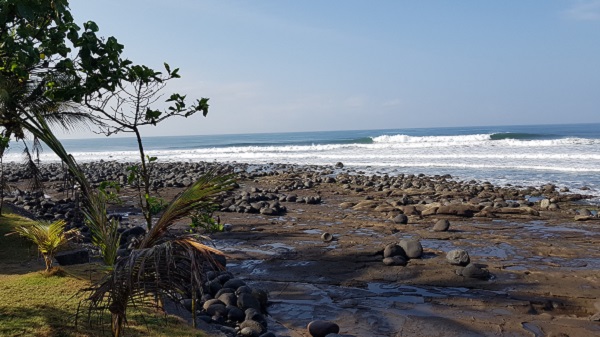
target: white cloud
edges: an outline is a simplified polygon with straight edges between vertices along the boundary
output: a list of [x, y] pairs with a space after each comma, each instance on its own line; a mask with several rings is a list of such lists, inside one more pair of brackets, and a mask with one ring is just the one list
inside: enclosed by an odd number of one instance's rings
[[600, 20], [600, 0], [593, 0], [591, 1], [585, 1], [579, 2], [569, 9], [565, 11], [566, 17], [573, 20], [582, 21], [596, 21]]

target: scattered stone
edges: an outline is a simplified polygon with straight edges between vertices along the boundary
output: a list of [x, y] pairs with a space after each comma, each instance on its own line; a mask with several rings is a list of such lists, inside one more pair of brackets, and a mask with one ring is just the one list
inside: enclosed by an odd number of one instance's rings
[[548, 199], [542, 199], [540, 202], [540, 208], [544, 209], [548, 209], [548, 208], [550, 205], [550, 200]]
[[468, 252], [464, 250], [460, 249], [455, 249], [457, 250], [452, 250], [447, 253], [446, 257], [449, 262], [453, 265], [466, 266], [470, 263], [470, 258]]
[[399, 256], [405, 258], [403, 259], [408, 259], [406, 253], [402, 247], [395, 243], [392, 244], [388, 244], [384, 249], [383, 253], [384, 259], [390, 257]]
[[421, 257], [423, 252], [423, 248], [420, 242], [421, 241], [410, 239], [411, 240], [404, 239], [402, 240], [401, 240], [399, 244], [406, 254], [407, 258], [414, 259], [419, 258]]
[[249, 308], [253, 308], [260, 311], [261, 310], [261, 306], [259, 302], [255, 297], [248, 293], [241, 293], [243, 294], [239, 294], [238, 299], [237, 305], [240, 309], [245, 310]]
[[489, 279], [490, 275], [489, 271], [485, 269], [483, 269], [479, 267], [474, 264], [470, 264], [463, 269], [462, 270], [462, 276], [472, 278], [485, 280]]
[[325, 232], [321, 235], [321, 239], [325, 242], [331, 242], [333, 239], [334, 238], [333, 235], [327, 232]]
[[85, 249], [79, 249], [77, 250], [65, 251], [57, 253], [54, 257], [61, 266], [89, 263], [89, 252]]
[[443, 232], [448, 231], [448, 230], [450, 226], [450, 222], [446, 219], [441, 219], [436, 222], [433, 228], [433, 231], [438, 232]]
[[339, 333], [339, 326], [335, 323], [328, 321], [316, 320], [309, 323], [307, 327], [308, 333], [309, 331], [310, 336], [315, 337], [325, 337], [329, 334], [334, 333]]
[[256, 321], [250, 320], [244, 320], [240, 325], [240, 329], [249, 329], [246, 331], [249, 331], [254, 334], [248, 335], [245, 336], [258, 336], [263, 333], [266, 332], [266, 328], [263, 325]]
[[398, 224], [407, 224], [408, 222], [408, 218], [407, 216], [403, 214], [400, 214], [396, 216], [391, 220], [395, 223]]
[[243, 322], [245, 319], [245, 315], [244, 311], [240, 309], [235, 306], [232, 306], [228, 305], [227, 307], [226, 305], [227, 314], [227, 318], [229, 321], [236, 322]]

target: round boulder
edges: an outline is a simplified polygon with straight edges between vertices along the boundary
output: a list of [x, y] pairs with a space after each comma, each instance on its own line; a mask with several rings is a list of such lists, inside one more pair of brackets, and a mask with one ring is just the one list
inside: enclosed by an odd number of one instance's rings
[[398, 215], [391, 220], [396, 224], [407, 224], [408, 222], [408, 218], [407, 216], [403, 214], [400, 214]]
[[450, 222], [446, 219], [441, 219], [443, 220], [438, 220], [435, 224], [433, 228], [433, 231], [438, 232], [443, 232], [448, 231], [448, 230], [450, 226]]
[[237, 305], [240, 309], [245, 310], [249, 308], [253, 308], [259, 311], [261, 310], [261, 307], [259, 302], [255, 297], [248, 293], [240, 293], [238, 297]]
[[446, 256], [447, 260], [453, 265], [465, 266], [469, 264], [470, 260], [470, 258], [468, 252], [464, 250], [460, 249], [456, 249], [448, 252]]
[[421, 257], [423, 253], [423, 249], [421, 244], [419, 240], [415, 240], [411, 239], [410, 240], [404, 239], [402, 240], [401, 240], [399, 244], [405, 252], [407, 257], [411, 259], [417, 258]]
[[316, 320], [309, 323], [307, 327], [308, 333], [309, 331], [310, 336], [315, 337], [324, 337], [331, 333], [335, 334], [339, 332], [339, 326], [335, 323], [328, 321]]
[[406, 254], [403, 248], [398, 245], [398, 244], [394, 243], [393, 244], [389, 244], [384, 248], [383, 257], [385, 258], [397, 256], [400, 256], [404, 258], [407, 258]]
[[490, 275], [489, 271], [485, 269], [483, 269], [473, 264], [470, 264], [462, 270], [462, 276], [472, 278], [480, 279], [485, 280], [489, 279]]
[[245, 336], [258, 336], [265, 332], [266, 332], [266, 328], [263, 325], [256, 321], [250, 320], [244, 320], [239, 326], [242, 331], [245, 329], [252, 334], [244, 335]]

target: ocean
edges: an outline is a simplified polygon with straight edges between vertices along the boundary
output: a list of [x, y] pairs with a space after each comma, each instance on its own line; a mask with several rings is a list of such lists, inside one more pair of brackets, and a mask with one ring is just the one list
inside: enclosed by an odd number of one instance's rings
[[[428, 128], [281, 133], [179, 136], [163, 137], [145, 137], [144, 144], [148, 154], [163, 162], [184, 161], [236, 162], [255, 164], [278, 163], [306, 165], [325, 165], [333, 167], [337, 162], [342, 162], [346, 168], [352, 168], [370, 174], [450, 174], [457, 180], [469, 180], [486, 181], [501, 185], [540, 186], [547, 183], [553, 183], [561, 187], [568, 187], [571, 191], [600, 196], [600, 124], [571, 124], [567, 125], [546, 125]], [[132, 138], [109, 138], [97, 139], [72, 139], [63, 141], [64, 146], [80, 162], [99, 160], [136, 161], [138, 157], [136, 141]], [[22, 162], [22, 152], [15, 144], [5, 156], [5, 162]], [[40, 156], [42, 162], [55, 162], [59, 159], [46, 149]]]

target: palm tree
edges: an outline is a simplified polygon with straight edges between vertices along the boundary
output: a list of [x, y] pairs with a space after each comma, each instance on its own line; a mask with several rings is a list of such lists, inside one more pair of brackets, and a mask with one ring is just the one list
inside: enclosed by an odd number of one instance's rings
[[231, 187], [233, 182], [231, 176], [208, 172], [195, 183], [175, 198], [168, 206], [160, 218], [129, 256], [118, 261], [107, 276], [88, 290], [90, 294], [87, 299], [88, 319], [94, 312], [101, 319], [107, 309], [111, 314], [111, 329], [115, 337], [120, 336], [127, 316], [127, 308], [130, 304], [136, 306], [142, 305], [155, 306], [166, 297], [178, 303], [180, 294], [193, 294], [201, 290], [206, 281], [205, 274], [206, 269], [215, 270], [224, 270], [224, 263], [220, 262], [223, 255], [220, 251], [199, 242], [197, 237], [191, 235], [173, 236], [170, 232], [177, 221], [190, 215], [193, 211], [213, 203], [216, 196]]
[[67, 244], [69, 236], [77, 231], [73, 229], [68, 231], [65, 231], [66, 222], [63, 220], [59, 220], [51, 223], [45, 222], [37, 222], [30, 226], [20, 226], [15, 228], [15, 231], [6, 235], [18, 234], [36, 244], [44, 259], [46, 267], [45, 272], [48, 272], [52, 267], [54, 255]]
[[[90, 123], [99, 123], [91, 113], [81, 109], [80, 105], [73, 103], [53, 101], [44, 95], [45, 80], [39, 78], [26, 82], [22, 82], [17, 79], [0, 75], [0, 125], [2, 138], [13, 139], [23, 142], [27, 165], [33, 177], [32, 183], [35, 188], [41, 188], [35, 157], [41, 147], [40, 140], [48, 145], [48, 140], [56, 139], [52, 133], [51, 139], [46, 136], [51, 132], [51, 126], [57, 126], [67, 131], [86, 126]], [[70, 82], [69, 78], [65, 76], [60, 77], [54, 76], [53, 81], [56, 86], [68, 87]], [[31, 150], [25, 141], [31, 137], [33, 146]], [[58, 152], [57, 154], [61, 159], [65, 160]], [[63, 154], [67, 153], [62, 149]]]

